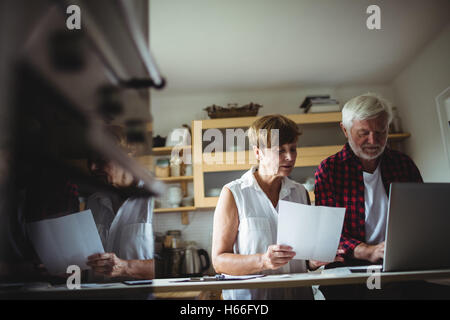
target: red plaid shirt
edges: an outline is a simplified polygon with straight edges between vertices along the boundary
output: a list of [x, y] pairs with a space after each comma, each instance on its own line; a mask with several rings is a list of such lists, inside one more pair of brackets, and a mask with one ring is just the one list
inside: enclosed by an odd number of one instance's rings
[[[315, 173], [315, 204], [319, 205], [335, 207], [345, 207], [346, 211], [343, 228], [340, 241], [340, 246], [345, 252], [346, 256], [351, 257], [356, 246], [365, 241], [365, 208], [363, 171], [361, 161], [353, 152], [347, 142], [341, 151], [322, 161]], [[380, 166], [382, 179], [387, 195], [389, 195], [390, 182], [423, 182], [420, 172], [412, 160], [404, 154], [386, 147], [385, 151], [381, 156], [381, 162]]]

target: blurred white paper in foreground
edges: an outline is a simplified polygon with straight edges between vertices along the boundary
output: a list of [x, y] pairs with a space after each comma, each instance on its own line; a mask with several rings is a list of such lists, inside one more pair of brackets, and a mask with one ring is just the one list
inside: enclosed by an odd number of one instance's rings
[[280, 200], [279, 205], [277, 244], [286, 245], [291, 246], [296, 253], [295, 259], [300, 259], [315, 260], [325, 262], [330, 262], [334, 261], [338, 247], [345, 214], [345, 208], [338, 208], [319, 206], [310, 206], [288, 201]]
[[30, 238], [39, 257], [50, 274], [65, 274], [69, 265], [78, 265], [82, 270], [90, 268], [86, 265], [87, 257], [96, 253], [105, 253], [92, 215], [91, 210], [86, 210], [80, 212], [57, 218], [43, 220], [27, 224]]

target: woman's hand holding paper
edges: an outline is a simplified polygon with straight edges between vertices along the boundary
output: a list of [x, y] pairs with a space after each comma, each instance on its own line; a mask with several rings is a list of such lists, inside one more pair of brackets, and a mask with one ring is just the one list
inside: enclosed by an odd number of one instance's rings
[[295, 252], [292, 251], [292, 247], [284, 245], [270, 245], [267, 250], [265, 254], [264, 253], [262, 257], [263, 263], [263, 270], [274, 270], [279, 268], [286, 264], [295, 256]]

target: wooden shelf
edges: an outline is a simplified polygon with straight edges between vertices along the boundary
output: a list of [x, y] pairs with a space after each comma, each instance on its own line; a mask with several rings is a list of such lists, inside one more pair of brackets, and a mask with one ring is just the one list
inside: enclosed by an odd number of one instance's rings
[[388, 139], [392, 141], [400, 141], [410, 137], [412, 135], [409, 133], [392, 133], [388, 135]]
[[[342, 118], [341, 112], [332, 112], [330, 113], [319, 113], [297, 114], [286, 115], [286, 117], [292, 120], [298, 124], [328, 123], [340, 122]], [[214, 128], [218, 129], [229, 128], [234, 128], [249, 127], [254, 121], [261, 117], [239, 117], [235, 118], [211, 119], [202, 121], [202, 129], [209, 129]]]
[[178, 212], [182, 212], [195, 211], [197, 207], [191, 206], [188, 207], [184, 207], [166, 208], [156, 208], [154, 209], [154, 213], [161, 213]]
[[[174, 147], [157, 147], [152, 149], [153, 155], [170, 155]], [[402, 140], [410, 137], [412, 135], [409, 133], [392, 133], [388, 135], [388, 139], [395, 140]], [[319, 121], [314, 121], [316, 117], [310, 117], [309, 122], [305, 122], [305, 119], [300, 116], [306, 116], [301, 114], [299, 115], [289, 115], [297, 123], [319, 123]], [[339, 122], [341, 119], [333, 115], [333, 117], [328, 117], [328, 122]], [[185, 146], [179, 148], [184, 150], [193, 148], [189, 145]], [[252, 120], [249, 125], [256, 119], [254, 117], [250, 117]], [[221, 119], [223, 120], [227, 120], [226, 125], [230, 124], [228, 119]], [[326, 122], [325, 120], [321, 120], [320, 123]], [[206, 129], [208, 127], [203, 126], [203, 129]], [[318, 115], [316, 114], [311, 114], [308, 116], [314, 115]], [[246, 119], [245, 117], [240, 119]], [[207, 121], [209, 120], [204, 120]]]
[[[154, 147], [156, 148], [152, 148], [152, 151], [153, 155], [170, 155], [174, 147]], [[182, 150], [192, 149], [190, 145], [188, 145], [186, 146], [178, 147]]]
[[219, 197], [204, 197], [203, 200], [202, 208], [215, 208], [217, 204]]
[[297, 114], [287, 115], [287, 117], [295, 122], [295, 123], [300, 124], [314, 124], [333, 123], [337, 123], [342, 121], [342, 113], [340, 112], [329, 112], [325, 113], [317, 113]]
[[[190, 153], [192, 149], [192, 145], [185, 145], [187, 146], [173, 147], [158, 147], [152, 148], [152, 156], [171, 156], [174, 149], [178, 149], [178, 153], [182, 153], [184, 157], [188, 153], [190, 158]], [[197, 210], [195, 206], [189, 206], [187, 207], [163, 208], [155, 208], [153, 213], [162, 213], [181, 212], [181, 223], [185, 225], [189, 224], [188, 212]], [[180, 183], [182, 190], [183, 195], [186, 196], [187, 192], [187, 186], [188, 182], [194, 182], [194, 176], [174, 176], [176, 177], [157, 178], [158, 180], [163, 182], [167, 184], [174, 183]]]
[[[234, 171], [248, 170], [252, 165], [256, 165], [256, 160], [254, 157], [254, 153], [248, 151], [227, 152], [223, 152], [212, 154], [207, 154], [203, 153], [203, 165], [202, 163], [203, 172], [211, 172]], [[335, 145], [331, 146], [305, 147], [297, 148], [298, 156], [294, 167], [300, 167], [317, 166], [327, 157], [338, 152], [342, 149], [343, 145]]]
[[193, 181], [193, 176], [177, 176], [175, 177], [157, 178], [160, 181], [162, 181], [166, 183], [173, 183], [180, 182]]

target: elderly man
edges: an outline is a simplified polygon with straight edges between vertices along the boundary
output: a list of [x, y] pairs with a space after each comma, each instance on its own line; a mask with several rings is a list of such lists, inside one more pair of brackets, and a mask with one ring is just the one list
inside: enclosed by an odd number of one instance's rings
[[[348, 141], [340, 152], [322, 161], [315, 175], [315, 204], [334, 207], [347, 207], [340, 242], [340, 246], [343, 251], [346, 264], [352, 264], [356, 261], [364, 260], [363, 264], [380, 263], [384, 255], [386, 222], [387, 216], [389, 187], [391, 182], [422, 182], [421, 174], [412, 160], [403, 153], [389, 149], [386, 145], [389, 125], [392, 119], [392, 112], [389, 103], [383, 99], [373, 94], [366, 94], [353, 98], [343, 106], [341, 127]], [[346, 297], [361, 298], [361, 291], [350, 290], [353, 294], [348, 295], [349, 291], [338, 288], [322, 288], [325, 296], [341, 298]], [[345, 289], [356, 288], [348, 285]]]
[[389, 103], [383, 99], [372, 94], [366, 94], [353, 98], [343, 106], [341, 127], [348, 141], [340, 152], [322, 161], [316, 173], [315, 196], [316, 205], [322, 205], [336, 207], [347, 207], [340, 244], [347, 262], [351, 259], [365, 260], [374, 263], [380, 262], [384, 254], [384, 246], [388, 201], [389, 187], [391, 182], [423, 182], [419, 171], [413, 161], [403, 153], [389, 149], [386, 145], [387, 141], [389, 124], [392, 119], [392, 112]]

